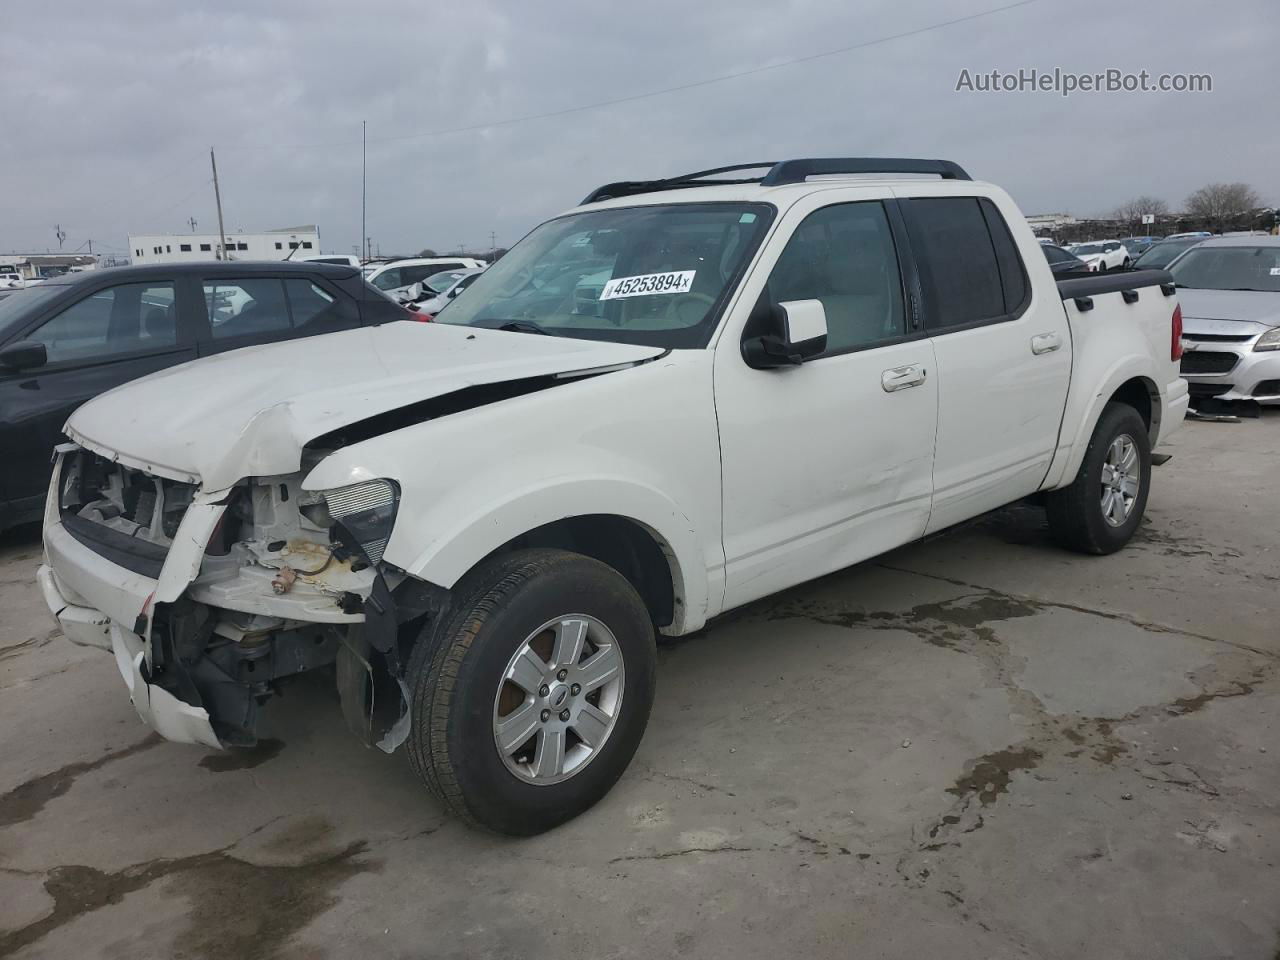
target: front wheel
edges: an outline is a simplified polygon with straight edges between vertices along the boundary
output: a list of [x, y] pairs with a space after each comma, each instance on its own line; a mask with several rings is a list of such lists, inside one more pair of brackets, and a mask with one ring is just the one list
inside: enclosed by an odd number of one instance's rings
[[534, 835], [575, 817], [604, 796], [629, 764], [645, 729], [654, 694], [656, 654], [653, 630], [647, 609], [631, 584], [614, 569], [592, 558], [557, 550], [535, 549], [502, 556], [467, 578], [458, 588], [459, 601], [445, 623], [418, 644], [409, 667], [415, 717], [408, 745], [411, 762], [429, 787], [460, 818], [506, 835]]
[[1117, 551], [1129, 541], [1141, 522], [1150, 487], [1151, 465], [1150, 442], [1146, 426], [1135, 409], [1125, 404], [1111, 403], [1106, 406], [1095, 429], [1076, 477], [1071, 486], [1047, 493], [1046, 506], [1051, 534], [1063, 546], [1082, 553], [1107, 554]]

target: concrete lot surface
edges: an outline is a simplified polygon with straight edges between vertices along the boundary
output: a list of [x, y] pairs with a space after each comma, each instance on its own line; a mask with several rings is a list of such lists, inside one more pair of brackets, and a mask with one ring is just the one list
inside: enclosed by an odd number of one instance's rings
[[41, 549], [31, 530], [3, 538], [0, 562], [0, 957], [538, 957], [1247, 958], [1274, 960], [1280, 945], [1280, 519], [1280, 414], [1238, 424], [1189, 423], [1156, 476], [1147, 522], [1130, 548], [1107, 559], [1070, 556], [1048, 544], [1042, 512], [1021, 506], [769, 600], [660, 651], [659, 694], [647, 736], [630, 770], [602, 805], [565, 827], [521, 842], [475, 833], [446, 818], [415, 781], [405, 759], [365, 750], [344, 731], [335, 696], [319, 678], [294, 685], [268, 709], [268, 738], [256, 751], [223, 754], [157, 741], [137, 721], [111, 657], [56, 635], [31, 578]]

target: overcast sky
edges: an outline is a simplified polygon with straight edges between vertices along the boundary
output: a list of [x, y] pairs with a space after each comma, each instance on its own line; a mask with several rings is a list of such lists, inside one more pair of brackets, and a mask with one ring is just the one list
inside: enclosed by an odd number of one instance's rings
[[[1010, 190], [1026, 212], [1103, 213], [1139, 193], [1155, 194], [1177, 208], [1191, 190], [1209, 181], [1247, 181], [1270, 203], [1280, 203], [1280, 4], [1275, 0], [1165, 0], [1150, 2], [1042, 0], [974, 20], [731, 80], [542, 119], [500, 122], [633, 96], [876, 40], [1008, 4], [1011, 0], [834, 0], [698, 2], [687, 0], [514, 2], [194, 2], [93, 1], [13, 8], [0, 29], [0, 251], [57, 249], [53, 224], [61, 223], [70, 251], [92, 238], [95, 251], [125, 253], [128, 233], [187, 232], [193, 215], [201, 232], [217, 230], [207, 150], [215, 146], [228, 232], [317, 222], [324, 250], [351, 253], [360, 235], [361, 121], [368, 120], [368, 231], [383, 252], [489, 246], [491, 230], [504, 247], [605, 180], [660, 176], [729, 163], [803, 156], [893, 155], [949, 158]], [[1212, 94], [956, 93], [959, 73], [1022, 68], [1084, 72], [1107, 69], [1210, 73]]]

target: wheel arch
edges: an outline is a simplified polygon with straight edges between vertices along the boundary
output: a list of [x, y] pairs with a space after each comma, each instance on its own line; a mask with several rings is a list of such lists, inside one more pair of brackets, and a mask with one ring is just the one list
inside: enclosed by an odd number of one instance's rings
[[1147, 428], [1150, 444], [1154, 448], [1159, 438], [1163, 405], [1158, 385], [1145, 366], [1133, 360], [1121, 360], [1103, 377], [1103, 386], [1091, 397], [1074, 435], [1068, 439], [1064, 434], [1060, 453], [1050, 470], [1042, 489], [1052, 489], [1071, 483], [1083, 462], [1089, 442], [1106, 406], [1113, 402], [1125, 403], [1137, 410]]
[[691, 521], [668, 500], [655, 491], [620, 481], [616, 484], [595, 481], [518, 498], [469, 517], [432, 542], [417, 558], [403, 567], [407, 573], [450, 589], [469, 572], [496, 554], [528, 547], [553, 547], [592, 556], [617, 570], [634, 585], [661, 630], [678, 635], [700, 628], [707, 618], [709, 591], [707, 563]]

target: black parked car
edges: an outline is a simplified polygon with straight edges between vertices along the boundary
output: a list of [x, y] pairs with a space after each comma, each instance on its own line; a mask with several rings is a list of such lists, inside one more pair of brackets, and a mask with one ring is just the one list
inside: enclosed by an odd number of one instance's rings
[[1184, 237], [1184, 238], [1160, 240], [1153, 244], [1137, 259], [1133, 265], [1136, 269], [1165, 269], [1177, 257], [1187, 250], [1204, 241], [1207, 237]]
[[70, 413], [85, 400], [127, 381], [188, 360], [246, 346], [325, 333], [406, 318], [405, 310], [365, 282], [359, 269], [317, 262], [207, 262], [116, 268], [72, 274], [9, 293], [0, 302], [0, 530], [41, 517], [50, 471], [51, 450], [62, 440], [61, 428]]
[[1088, 266], [1081, 258], [1077, 257], [1062, 247], [1051, 244], [1041, 244], [1041, 248], [1050, 266], [1055, 278], [1072, 276], [1076, 274], [1088, 274]]

